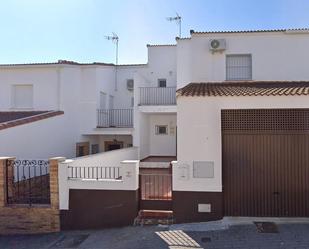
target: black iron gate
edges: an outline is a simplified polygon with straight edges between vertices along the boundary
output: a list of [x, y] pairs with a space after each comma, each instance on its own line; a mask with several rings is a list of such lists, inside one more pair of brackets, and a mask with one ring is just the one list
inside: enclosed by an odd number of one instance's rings
[[169, 169], [142, 169], [140, 173], [139, 179], [140, 189], [140, 209], [163, 210], [168, 210], [172, 209], [172, 175]]
[[49, 170], [49, 162], [44, 160], [7, 160], [6, 169], [6, 188], [7, 204], [49, 204], [50, 202], [50, 193]]

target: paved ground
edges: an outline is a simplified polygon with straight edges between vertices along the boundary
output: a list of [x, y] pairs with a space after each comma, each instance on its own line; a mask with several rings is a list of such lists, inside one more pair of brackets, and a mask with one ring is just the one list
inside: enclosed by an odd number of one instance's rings
[[279, 233], [259, 233], [254, 225], [245, 225], [233, 226], [226, 230], [206, 232], [201, 231], [197, 232], [192, 231], [188, 232], [180, 230], [170, 231], [166, 228], [154, 226], [150, 227], [129, 227], [96, 231], [82, 231], [66, 232], [46, 235], [24, 236], [4, 236], [0, 237], [0, 249], [61, 249], [65, 248], [94, 249], [98, 248], [103, 249], [180, 249], [223, 248], [254, 249], [262, 248], [277, 249], [309, 249], [309, 224], [282, 224], [278, 226]]

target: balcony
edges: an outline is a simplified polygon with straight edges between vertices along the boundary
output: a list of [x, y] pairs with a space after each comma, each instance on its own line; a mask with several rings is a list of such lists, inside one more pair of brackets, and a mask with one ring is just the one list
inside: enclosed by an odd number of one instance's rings
[[97, 112], [97, 128], [129, 128], [133, 127], [133, 109], [98, 109]]
[[176, 105], [176, 87], [140, 87], [139, 105]]

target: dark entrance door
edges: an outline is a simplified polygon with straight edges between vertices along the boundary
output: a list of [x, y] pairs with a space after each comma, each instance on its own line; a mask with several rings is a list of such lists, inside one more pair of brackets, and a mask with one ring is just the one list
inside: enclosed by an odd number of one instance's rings
[[105, 144], [105, 151], [109, 151], [123, 148], [123, 142], [115, 141], [106, 141]]
[[108, 146], [108, 151], [119, 149], [121, 148], [121, 145], [119, 144], [111, 144], [109, 145]]
[[286, 216], [303, 217], [309, 215], [309, 187], [308, 183], [309, 175], [309, 110], [302, 110], [282, 109], [280, 110], [228, 110], [222, 111], [222, 120], [223, 148], [222, 147], [223, 163], [224, 205], [226, 216]]

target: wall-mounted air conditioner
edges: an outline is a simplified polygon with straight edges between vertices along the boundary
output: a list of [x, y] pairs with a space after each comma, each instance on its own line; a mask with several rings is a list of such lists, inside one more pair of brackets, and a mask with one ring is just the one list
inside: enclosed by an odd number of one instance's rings
[[226, 49], [226, 40], [224, 39], [213, 39], [209, 40], [209, 49], [213, 52], [222, 51]]
[[127, 79], [127, 90], [132, 91], [134, 90], [134, 80], [133, 79], [129, 79], [128, 81]]

